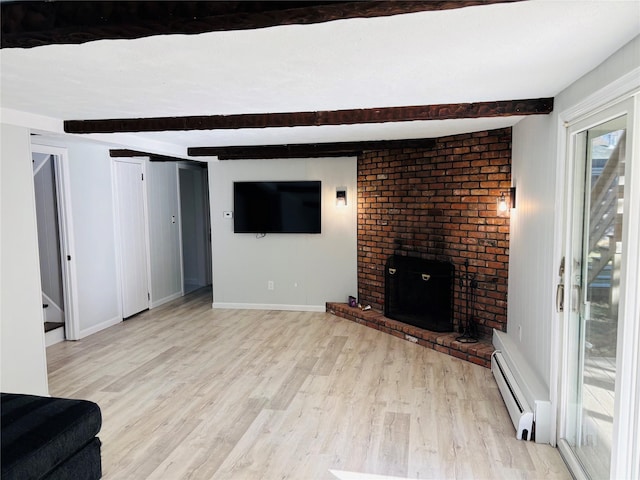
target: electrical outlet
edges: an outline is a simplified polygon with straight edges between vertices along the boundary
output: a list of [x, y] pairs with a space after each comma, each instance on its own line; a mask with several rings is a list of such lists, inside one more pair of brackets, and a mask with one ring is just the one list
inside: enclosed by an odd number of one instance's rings
[[270, 280], [268, 282], [268, 287], [267, 285], [268, 290], [274, 290], [274, 281]]

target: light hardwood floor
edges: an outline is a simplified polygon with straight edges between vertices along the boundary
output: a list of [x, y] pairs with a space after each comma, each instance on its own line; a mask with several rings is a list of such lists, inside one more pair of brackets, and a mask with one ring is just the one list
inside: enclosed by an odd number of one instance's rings
[[212, 310], [210, 291], [204, 290], [136, 317], [77, 342], [63, 342], [47, 348], [50, 395], [89, 399], [100, 404], [104, 418], [101, 432], [104, 479], [321, 479], [362, 480], [386, 478], [571, 479], [556, 449], [549, 446], [516, 440], [514, 430], [489, 370], [325, 313], [228, 310]]

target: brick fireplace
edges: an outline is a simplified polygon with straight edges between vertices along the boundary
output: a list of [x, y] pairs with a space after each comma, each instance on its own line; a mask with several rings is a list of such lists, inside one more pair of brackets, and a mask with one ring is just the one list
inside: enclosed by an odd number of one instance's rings
[[[371, 305], [374, 311], [384, 311], [385, 263], [391, 255], [403, 255], [454, 263], [456, 275], [464, 270], [464, 263], [468, 260], [468, 272], [478, 280], [475, 313], [478, 336], [489, 339], [493, 329], [506, 330], [507, 287], [509, 244], [509, 220], [496, 215], [496, 198], [511, 186], [511, 128], [438, 138], [433, 149], [404, 148], [364, 152], [358, 159], [358, 301], [364, 305]], [[453, 298], [453, 331], [458, 332], [464, 319], [465, 296], [456, 277]]]

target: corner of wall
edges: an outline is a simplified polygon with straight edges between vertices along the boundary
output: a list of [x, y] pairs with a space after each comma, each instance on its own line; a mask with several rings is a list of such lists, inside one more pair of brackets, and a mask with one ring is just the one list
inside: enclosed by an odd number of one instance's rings
[[29, 393], [39, 395], [48, 395], [48, 387], [42, 307], [42, 299], [40, 289], [40, 275], [36, 225], [35, 201], [29, 132], [27, 128], [1, 124], [0, 181], [1, 236], [0, 262], [2, 266], [0, 276], [1, 289], [0, 312], [2, 333], [1, 338], [0, 389], [4, 392]]

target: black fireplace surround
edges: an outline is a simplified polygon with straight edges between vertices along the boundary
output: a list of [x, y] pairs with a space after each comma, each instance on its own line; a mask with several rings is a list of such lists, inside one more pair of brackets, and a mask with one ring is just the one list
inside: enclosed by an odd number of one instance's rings
[[453, 332], [453, 307], [454, 265], [450, 262], [438, 261], [399, 255], [393, 255], [388, 258], [385, 267], [385, 292], [384, 315], [389, 318], [434, 332]]

